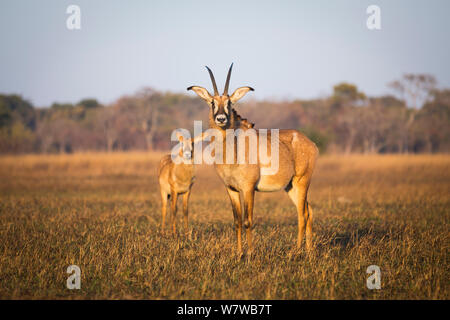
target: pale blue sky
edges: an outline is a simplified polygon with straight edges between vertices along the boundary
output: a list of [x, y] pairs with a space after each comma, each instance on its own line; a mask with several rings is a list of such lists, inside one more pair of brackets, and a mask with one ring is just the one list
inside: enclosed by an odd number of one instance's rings
[[[370, 96], [389, 92], [386, 84], [406, 72], [434, 74], [442, 87], [450, 87], [450, 18], [450, 1], [373, 0], [255, 1], [182, 1], [42, 0], [38, 1], [0, 0], [0, 93], [20, 93], [39, 107], [55, 102], [74, 102], [86, 97], [94, 97], [107, 104], [124, 94], [129, 94], [145, 86], [185, 93], [186, 87], [195, 84], [212, 88], [204, 65], [212, 67], [221, 91], [230, 62], [235, 62], [231, 89], [244, 85], [252, 85], [256, 90], [251, 96], [257, 99], [270, 98], [282, 99], [311, 98], [326, 95], [337, 82], [348, 81], [356, 84]], [[366, 28], [366, 7], [371, 4], [380, 5], [382, 30], [373, 32]], [[66, 27], [66, 7], [75, 3], [81, 7], [81, 30], [69, 31]]]

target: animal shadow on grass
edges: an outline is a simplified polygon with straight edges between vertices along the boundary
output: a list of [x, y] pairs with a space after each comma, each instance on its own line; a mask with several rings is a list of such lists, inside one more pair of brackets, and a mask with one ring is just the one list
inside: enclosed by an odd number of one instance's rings
[[[340, 223], [328, 223], [318, 222], [313, 229], [313, 248], [309, 253], [305, 248], [305, 238], [301, 249], [296, 249], [297, 221], [293, 219], [280, 222], [269, 219], [258, 219], [254, 228], [255, 238], [255, 252], [249, 257], [245, 248], [245, 231], [242, 235], [244, 243], [244, 251], [239, 260], [245, 261], [249, 258], [255, 258], [265, 256], [269, 250], [279, 258], [286, 257], [290, 259], [302, 259], [312, 255], [318, 257], [332, 250], [339, 254], [360, 246], [377, 245], [381, 242], [400, 240], [404, 231], [400, 226], [392, 226], [380, 225], [374, 221], [360, 221]], [[235, 255], [235, 232], [233, 223], [223, 222], [209, 223], [195, 222], [189, 225], [189, 233], [185, 234], [182, 228], [177, 231], [177, 237], [169, 232], [164, 236], [162, 241], [169, 243], [176, 241], [180, 243], [182, 249], [195, 249], [204, 254], [205, 250], [214, 255], [226, 247], [231, 257]]]
[[391, 227], [387, 229], [375, 225], [367, 226], [358, 226], [358, 224], [350, 224], [346, 226], [346, 230], [337, 232], [330, 228], [325, 228], [318, 230], [316, 235], [319, 239], [315, 243], [315, 250], [318, 252], [325, 252], [333, 248], [339, 251], [345, 251], [359, 246], [363, 243], [366, 245], [376, 245], [383, 241], [401, 240], [402, 230], [398, 229], [398, 230]]

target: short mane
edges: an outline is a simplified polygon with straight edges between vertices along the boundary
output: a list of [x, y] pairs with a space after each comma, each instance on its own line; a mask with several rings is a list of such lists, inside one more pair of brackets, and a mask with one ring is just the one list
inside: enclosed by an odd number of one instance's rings
[[243, 128], [245, 129], [249, 129], [254, 127], [254, 123], [252, 123], [248, 122], [246, 118], [242, 118], [233, 108], [233, 115], [235, 120], [236, 126], [237, 127]]

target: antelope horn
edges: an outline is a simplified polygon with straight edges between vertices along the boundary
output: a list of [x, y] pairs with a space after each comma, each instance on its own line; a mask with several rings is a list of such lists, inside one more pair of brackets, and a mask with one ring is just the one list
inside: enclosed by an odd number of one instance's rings
[[215, 96], [219, 96], [219, 95], [216, 83], [214, 76], [212, 72], [208, 66], [205, 66], [207, 69], [209, 73], [213, 86], [214, 90], [214, 94]]
[[228, 95], [228, 91], [229, 83], [231, 75], [233, 64], [233, 62], [230, 67], [228, 72], [226, 81], [223, 95]]

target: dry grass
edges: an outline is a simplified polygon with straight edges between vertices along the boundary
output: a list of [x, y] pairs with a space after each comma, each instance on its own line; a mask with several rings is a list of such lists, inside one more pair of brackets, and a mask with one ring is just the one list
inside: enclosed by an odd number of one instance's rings
[[[230, 205], [223, 186], [211, 167], [200, 167], [191, 199], [190, 225], [192, 229], [192, 236], [161, 237], [158, 231], [160, 216], [160, 204], [156, 176], [156, 165], [161, 154], [131, 153], [127, 154], [87, 154], [52, 156], [0, 157], [0, 298], [71, 298], [272, 299], [449, 299], [449, 218], [450, 156], [326, 156], [320, 158], [310, 192], [310, 198], [315, 214], [315, 251], [310, 255], [295, 252], [297, 223], [294, 207], [284, 193], [257, 194], [255, 211], [255, 256], [249, 261], [236, 259], [233, 254], [235, 242]], [[72, 264], [80, 265], [82, 272], [81, 290], [66, 290], [66, 267]], [[366, 268], [373, 263], [381, 267], [382, 290], [366, 289]]]

